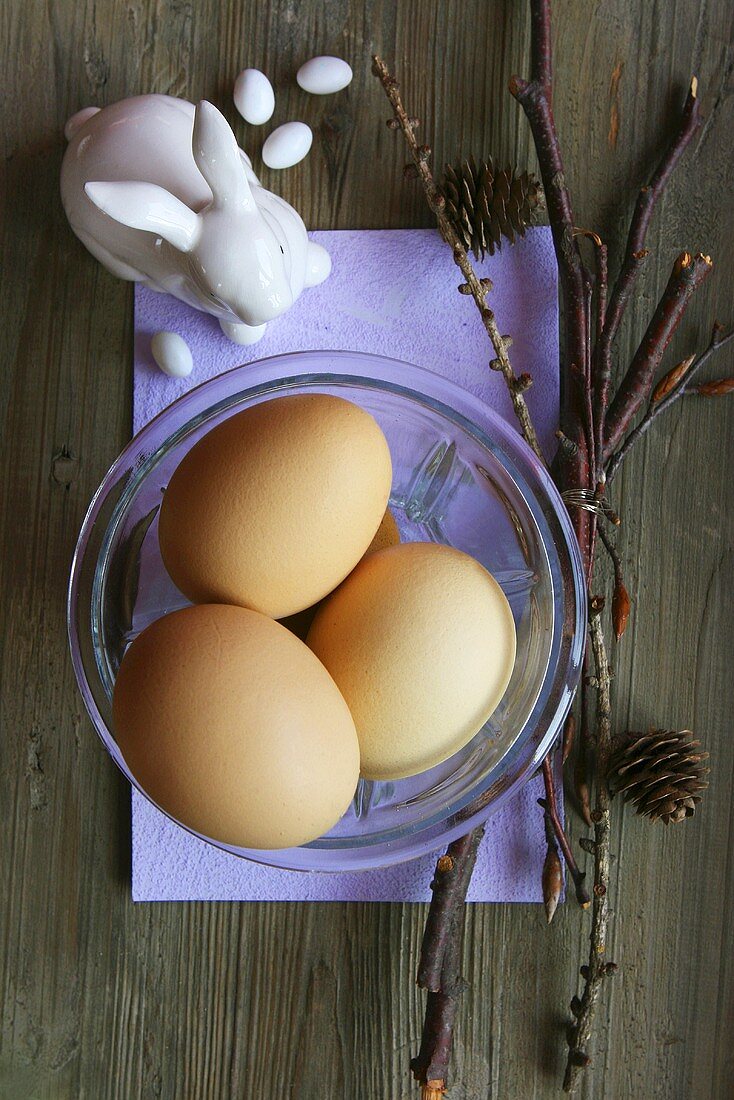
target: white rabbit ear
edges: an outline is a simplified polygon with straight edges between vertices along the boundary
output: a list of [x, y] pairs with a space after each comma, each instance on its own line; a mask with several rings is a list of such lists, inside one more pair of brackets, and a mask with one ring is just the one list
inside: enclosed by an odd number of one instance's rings
[[215, 202], [223, 204], [232, 203], [248, 208], [254, 205], [244, 165], [235, 136], [222, 113], [209, 101], [202, 101], [196, 106], [192, 138], [192, 151], [196, 165], [212, 191]]
[[158, 185], [135, 181], [122, 181], [108, 182], [97, 181], [85, 183], [85, 193], [99, 209], [119, 223], [132, 228], [154, 233], [166, 240], [174, 247], [183, 252], [191, 251], [198, 239], [200, 227], [200, 217], [174, 195]]

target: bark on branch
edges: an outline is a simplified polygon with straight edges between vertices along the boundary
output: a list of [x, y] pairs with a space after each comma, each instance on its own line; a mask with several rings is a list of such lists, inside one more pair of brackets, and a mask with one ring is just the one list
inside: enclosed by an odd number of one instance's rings
[[658, 201], [663, 193], [672, 174], [700, 125], [700, 110], [697, 92], [698, 81], [694, 75], [691, 80], [677, 129], [649, 182], [640, 189], [630, 226], [623, 261], [609, 300], [604, 327], [597, 339], [594, 352], [595, 400], [595, 417], [598, 424], [603, 426], [607, 410], [612, 367], [612, 346], [631, 295], [637, 275], [648, 253], [645, 247], [648, 228]]
[[699, 253], [695, 257], [685, 251], [676, 258], [669, 280], [640, 345], [621, 383], [607, 413], [604, 432], [606, 457], [613, 453], [639, 410], [650, 394], [654, 379], [664, 354], [684, 314], [691, 296], [712, 270], [711, 258]]
[[490, 288], [487, 281], [479, 278], [459, 237], [445, 211], [445, 200], [436, 184], [430, 165], [431, 148], [417, 143], [415, 132], [418, 120], [407, 113], [403, 104], [398, 83], [381, 58], [375, 54], [373, 58], [373, 71], [380, 81], [393, 110], [393, 117], [387, 122], [395, 123], [402, 132], [411, 154], [413, 166], [422, 185], [428, 204], [436, 219], [438, 229], [445, 242], [451, 247], [454, 261], [462, 273], [467, 288], [479, 312], [496, 357], [491, 366], [503, 374], [522, 435], [541, 461], [545, 462], [523, 393], [527, 386], [515, 373], [509, 358], [510, 341], [500, 331], [493, 311], [486, 301]]

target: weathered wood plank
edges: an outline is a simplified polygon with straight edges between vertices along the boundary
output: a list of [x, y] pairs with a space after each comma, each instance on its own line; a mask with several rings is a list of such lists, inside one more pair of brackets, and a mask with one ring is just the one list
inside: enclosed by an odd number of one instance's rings
[[[419, 191], [400, 180], [405, 151], [384, 125], [385, 107], [368, 69], [375, 48], [394, 63], [440, 161], [468, 151], [526, 164], [530, 147], [527, 127], [505, 88], [510, 74], [525, 69], [528, 28], [525, 4], [499, 1], [332, 3], [94, 0], [9, 0], [0, 12], [4, 111], [2, 240], [3, 286], [0, 507], [2, 861], [0, 1097], [4, 1100], [85, 1100], [355, 1097], [364, 1100], [414, 1096], [407, 1065], [419, 1031], [421, 1002], [412, 980], [425, 910], [401, 905], [132, 905], [129, 899], [128, 792], [93, 737], [73, 684], [63, 628], [65, 576], [85, 504], [130, 430], [131, 290], [99, 269], [66, 228], [56, 193], [64, 119], [82, 105], [152, 90], [223, 102], [243, 141], [247, 131], [229, 104], [233, 76], [246, 64], [262, 65], [275, 78], [279, 118], [299, 116], [315, 127], [315, 153], [291, 173], [262, 173], [317, 227], [428, 225]], [[734, 579], [731, 404], [682, 403], [632, 461], [616, 492], [628, 519], [621, 535], [635, 607], [633, 626], [616, 660], [620, 722], [692, 724], [713, 752], [712, 788], [700, 818], [663, 835], [626, 815], [616, 830], [624, 893], [615, 904], [614, 945], [623, 973], [611, 989], [595, 1072], [583, 1089], [587, 1098], [726, 1098], [734, 1072], [730, 789], [734, 768], [731, 594]], [[631, 351], [677, 250], [710, 250], [718, 264], [675, 341], [677, 353], [704, 339], [712, 317], [734, 318], [730, 168], [733, 12], [725, 0], [655, 4], [561, 0], [556, 5], [558, 89], [556, 108], [581, 222], [603, 230], [617, 256], [634, 191], [666, 138], [668, 117], [693, 69], [701, 77], [708, 122], [667, 198], [651, 234], [652, 255], [620, 354]], [[547, 932], [537, 908], [476, 907], [468, 913], [464, 971], [471, 982], [457, 1036], [455, 1098], [546, 1098], [556, 1093], [570, 980], [585, 951], [585, 921], [568, 905]], [[356, 81], [340, 98], [304, 102], [291, 76], [310, 52], [335, 52], [352, 61]], [[620, 125], [615, 149], [608, 144], [614, 106]], [[613, 71], [621, 65], [617, 95], [610, 91]]]

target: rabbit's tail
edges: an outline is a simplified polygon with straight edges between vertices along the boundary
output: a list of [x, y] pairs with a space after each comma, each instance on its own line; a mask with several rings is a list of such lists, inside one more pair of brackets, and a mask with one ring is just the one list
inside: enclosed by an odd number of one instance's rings
[[99, 107], [85, 107], [70, 117], [67, 121], [64, 128], [64, 134], [67, 141], [70, 141], [76, 133], [87, 120], [100, 111]]

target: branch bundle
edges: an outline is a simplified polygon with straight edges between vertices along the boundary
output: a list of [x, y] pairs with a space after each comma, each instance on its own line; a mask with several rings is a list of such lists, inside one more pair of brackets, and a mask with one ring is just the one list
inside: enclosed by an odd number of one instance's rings
[[[619, 554], [604, 524], [620, 522], [605, 496], [625, 457], [661, 413], [683, 395], [716, 396], [734, 391], [734, 378], [694, 385], [694, 378], [713, 353], [734, 337], [715, 324], [708, 348], [698, 357], [691, 356], [656, 381], [663, 357], [692, 297], [712, 268], [709, 256], [680, 253], [643, 338], [614, 395], [611, 391], [613, 346], [640, 269], [647, 255], [646, 237], [656, 204], [700, 123], [696, 77], [692, 78], [674, 135], [649, 182], [639, 192], [620, 268], [607, 302], [608, 267], [606, 246], [596, 233], [576, 227], [553, 115], [550, 0], [531, 0], [531, 79], [512, 78], [510, 89], [528, 117], [538, 158], [558, 265], [563, 306], [561, 364], [564, 402], [556, 477], [571, 507], [589, 584], [589, 651], [585, 662], [574, 773], [582, 814], [595, 833], [581, 844], [594, 858], [593, 901], [589, 896], [558, 813], [550, 758], [543, 761], [545, 796], [542, 800], [547, 844], [542, 886], [548, 920], [552, 919], [560, 894], [559, 868], [561, 852], [582, 908], [592, 906], [589, 961], [581, 970], [584, 986], [572, 999], [564, 1089], [574, 1091], [591, 1058], [588, 1050], [603, 983], [618, 967], [607, 961], [611, 817], [607, 775], [611, 746], [611, 679], [602, 618], [606, 600], [592, 591], [597, 533], [615, 568], [611, 623], [618, 642], [626, 629], [631, 607]], [[427, 1100], [445, 1092], [457, 1000], [462, 988], [459, 963], [464, 901], [482, 830], [477, 830], [451, 845], [437, 865], [418, 974], [419, 985], [429, 991], [420, 1052], [411, 1065]], [[458, 289], [473, 299], [496, 355], [490, 365], [504, 376], [523, 437], [542, 458], [523, 392], [533, 380], [515, 374], [509, 358], [510, 339], [502, 335], [488, 301], [491, 283], [478, 277], [448, 217], [430, 167], [431, 149], [414, 138], [417, 122], [404, 108], [398, 83], [378, 56], [372, 64], [394, 111], [387, 126], [401, 130], [411, 155], [408, 176], [419, 179], [440, 231], [465, 279]], [[576, 723], [571, 716], [564, 729], [563, 762], [571, 755]], [[586, 266], [579, 245], [586, 238], [594, 247], [594, 272]], [[593, 810], [587, 771], [593, 745], [595, 761]], [[593, 720], [587, 700], [594, 691]], [[647, 411], [635, 422], [647, 402]]]

